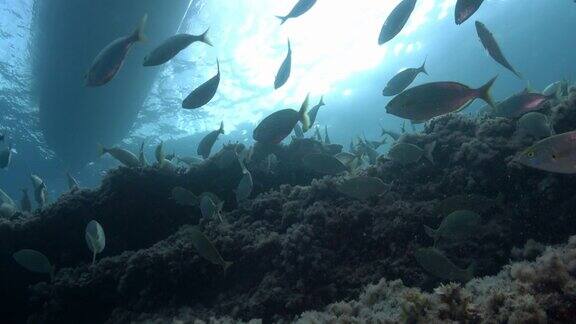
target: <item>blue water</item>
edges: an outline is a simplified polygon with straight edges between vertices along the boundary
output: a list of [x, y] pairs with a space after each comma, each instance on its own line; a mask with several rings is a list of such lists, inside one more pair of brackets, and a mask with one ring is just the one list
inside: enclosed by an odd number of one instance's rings
[[[321, 109], [316, 124], [323, 129], [327, 125], [332, 142], [347, 145], [352, 138], [364, 134], [370, 139], [380, 138], [380, 124], [399, 132], [403, 121], [386, 113], [384, 107], [389, 99], [381, 96], [382, 88], [395, 73], [406, 67], [418, 67], [426, 57], [429, 76], [419, 75], [414, 85], [434, 81], [456, 81], [476, 87], [498, 74], [493, 96], [498, 100], [529, 87], [540, 91], [549, 83], [565, 78], [576, 79], [576, 49], [572, 31], [576, 29], [576, 6], [571, 0], [487, 0], [473, 17], [460, 27], [453, 23], [454, 0], [420, 0], [405, 30], [391, 42], [378, 47], [377, 40], [382, 22], [398, 1], [345, 0], [320, 0], [310, 12], [281, 26], [274, 16], [287, 13], [295, 1], [270, 1], [260, 0], [220, 1], [194, 1], [171, 13], [168, 3], [164, 15], [155, 20], [155, 12], [149, 12], [153, 35], [163, 25], [167, 31], [199, 33], [209, 27], [213, 47], [193, 45], [164, 66], [143, 72], [136, 70], [144, 54], [163, 39], [150, 39], [147, 43], [136, 46], [118, 77], [109, 86], [133, 85], [125, 95], [141, 98], [107, 113], [107, 119], [120, 122], [100, 125], [99, 134], [107, 134], [101, 140], [107, 145], [116, 145], [135, 151], [141, 140], [146, 139], [148, 159], [153, 161], [153, 149], [160, 140], [165, 141], [166, 150], [181, 155], [194, 155], [197, 143], [209, 131], [216, 129], [222, 119], [227, 133], [217, 142], [214, 151], [227, 142], [252, 143], [251, 134], [257, 122], [273, 111], [288, 107], [297, 108], [308, 92], [314, 105], [323, 94], [327, 106]], [[95, 137], [69, 116], [93, 123], [100, 112], [91, 108], [83, 114], [81, 101], [86, 90], [103, 105], [119, 101], [119, 96], [100, 95], [97, 89], [79, 90], [77, 99], [68, 83], [77, 75], [80, 89], [83, 71], [87, 69], [91, 60], [106, 43], [129, 32], [135, 27], [147, 1], [129, 1], [121, 7], [113, 1], [77, 1], [64, 18], [58, 18], [61, 0], [40, 6], [32, 0], [0, 0], [0, 131], [5, 132], [17, 152], [8, 170], [0, 170], [0, 187], [14, 197], [19, 197], [19, 188], [30, 187], [29, 173], [36, 173], [44, 177], [52, 198], [67, 190], [65, 171], [71, 171], [85, 188], [97, 186], [105, 172], [118, 164], [108, 157], [96, 157]], [[221, 61], [222, 81], [215, 99], [199, 110], [192, 112], [181, 109], [180, 103], [190, 90], [214, 74], [216, 58]], [[525, 78], [521, 80], [497, 64], [487, 55], [476, 35], [474, 20], [480, 20], [492, 30], [508, 59]], [[275, 72], [285, 55], [287, 37], [291, 40], [294, 54], [292, 74], [287, 84], [276, 92], [272, 88]], [[48, 140], [40, 111], [48, 96], [59, 99], [61, 110], [52, 127], [59, 140]], [[37, 71], [47, 71], [54, 57], [64, 63], [56, 75], [43, 75]], [[84, 23], [83, 17], [92, 12], [107, 13]], [[70, 41], [51, 42], [55, 36], [65, 32]], [[462, 113], [472, 113], [484, 104], [478, 101]], [[146, 85], [142, 78], [149, 78], [153, 81]], [[52, 20], [44, 18], [50, 13]]]

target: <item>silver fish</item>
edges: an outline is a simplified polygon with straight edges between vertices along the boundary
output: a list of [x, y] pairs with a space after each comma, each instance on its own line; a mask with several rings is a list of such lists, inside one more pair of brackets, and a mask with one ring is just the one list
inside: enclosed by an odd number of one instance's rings
[[549, 118], [545, 115], [541, 113], [537, 112], [529, 112], [521, 117], [518, 121], [518, 129], [523, 133], [534, 137], [539, 139], [551, 136], [554, 132], [551, 125]]
[[69, 173], [71, 172], [68, 172], [66, 173], [68, 185], [69, 186], [69, 190], [74, 190], [79, 188], [79, 184], [77, 180]]
[[381, 179], [373, 177], [361, 176], [348, 179], [343, 182], [338, 186], [338, 190], [348, 196], [358, 199], [367, 199], [374, 196], [377, 196], [387, 190], [387, 187]]
[[415, 7], [417, 0], [403, 0], [396, 6], [387, 18], [380, 32], [378, 43], [381, 45], [393, 39], [403, 29], [411, 15]]
[[225, 261], [221, 255], [211, 242], [198, 228], [195, 227], [190, 230], [190, 238], [193, 245], [196, 250], [200, 256], [214, 264], [222, 266], [224, 273], [226, 273], [228, 268], [234, 263]]
[[302, 158], [302, 162], [304, 166], [316, 172], [323, 174], [329, 174], [333, 175], [341, 173], [347, 171], [348, 169], [342, 162], [333, 156], [325, 154], [317, 153], [313, 153], [307, 155]]
[[197, 154], [201, 156], [205, 159], [207, 159], [210, 155], [212, 148], [214, 145], [220, 134], [224, 134], [224, 125], [222, 121], [219, 129], [211, 132], [206, 135], [201, 141], [197, 149]]
[[296, 138], [304, 138], [304, 134], [302, 129], [300, 125], [297, 123], [294, 127], [294, 131]]
[[516, 118], [528, 112], [539, 110], [543, 107], [544, 103], [556, 97], [555, 93], [549, 96], [538, 93], [533, 93], [525, 91], [522, 92], [507, 98], [498, 104], [493, 111], [492, 115], [497, 117]]
[[477, 33], [484, 47], [488, 52], [491, 57], [497, 62], [513, 73], [519, 78], [523, 78], [512, 66], [505, 57], [496, 40], [491, 32], [487, 28], [482, 22], [476, 21], [476, 27]]
[[291, 61], [292, 53], [291, 48], [290, 41], [288, 38], [288, 51], [286, 56], [277, 72], [274, 83], [274, 88], [277, 89], [281, 87], [286, 83], [290, 76], [291, 70]]
[[210, 46], [213, 46], [207, 36], [208, 28], [205, 32], [199, 35], [179, 34], [171, 37], [166, 40], [149, 54], [144, 59], [143, 66], [157, 66], [165, 63], [172, 59], [180, 52], [195, 42], [202, 42]]
[[201, 107], [205, 105], [212, 100], [216, 93], [219, 86], [220, 80], [220, 71], [219, 62], [217, 59], [217, 74], [213, 77], [196, 88], [183, 100], [182, 104], [182, 108], [189, 109], [196, 109]]
[[576, 173], [576, 130], [552, 136], [544, 139], [536, 143], [522, 152], [516, 155], [513, 161], [529, 167], [551, 172], [567, 174], [572, 174]]
[[423, 156], [433, 164], [434, 164], [434, 160], [432, 155], [436, 145], [436, 142], [431, 142], [433, 143], [426, 144], [424, 149], [421, 148], [413, 144], [405, 143], [398, 143], [391, 147], [388, 153], [388, 157], [392, 160], [401, 164], [409, 164], [418, 162]]
[[110, 154], [114, 158], [120, 162], [127, 167], [131, 167], [135, 168], [140, 166], [140, 162], [138, 158], [131, 152], [127, 150], [119, 148], [114, 147], [110, 148], [106, 148], [101, 145], [98, 145], [98, 155], [101, 156], [105, 154]]
[[426, 60], [421, 66], [417, 68], [409, 68], [402, 71], [395, 75], [387, 84], [383, 91], [383, 96], [394, 96], [400, 93], [406, 89], [415, 79], [420, 73], [428, 74], [425, 68]]
[[296, 4], [291, 10], [288, 15], [284, 16], [276, 16], [277, 18], [281, 20], [281, 25], [285, 23], [288, 19], [295, 18], [301, 16], [313, 7], [317, 0], [299, 0]]
[[460, 269], [453, 263], [440, 251], [435, 248], [420, 248], [415, 253], [416, 260], [426, 271], [439, 278], [446, 280], [462, 282], [466, 282], [472, 279], [474, 275], [474, 266], [472, 265], [467, 269]]
[[318, 112], [321, 107], [325, 106], [325, 104], [323, 100], [323, 96], [322, 95], [318, 104], [311, 108], [308, 114], [310, 121], [310, 128], [313, 126], [317, 117]]
[[463, 23], [468, 19], [479, 9], [482, 4], [484, 0], [457, 0], [455, 8], [455, 22], [458, 26]]
[[180, 205], [187, 206], [197, 206], [199, 203], [199, 198], [195, 194], [188, 190], [182, 187], [174, 187], [171, 192], [171, 196], [174, 201]]
[[252, 192], [253, 188], [253, 181], [251, 173], [246, 169], [244, 167], [243, 174], [243, 175], [235, 191], [236, 197], [236, 201], [239, 203], [249, 198]]
[[122, 37], [115, 40], [104, 48], [96, 57], [85, 77], [85, 85], [92, 87], [101, 86], [111, 81], [121, 68], [133, 44], [137, 42], [141, 42], [146, 40], [144, 33], [143, 34], [147, 19], [147, 15], [144, 15], [138, 28], [131, 35]]
[[209, 219], [216, 218], [223, 221], [221, 213], [223, 206], [224, 202], [215, 203], [208, 195], [204, 195], [200, 197], [200, 207], [201, 213], [204, 218]]
[[43, 254], [37, 251], [29, 249], [20, 250], [13, 254], [14, 259], [19, 265], [32, 272], [49, 274], [51, 278], [54, 276], [55, 267], [51, 265], [47, 257]]
[[308, 110], [309, 96], [308, 94], [299, 111], [296, 111], [292, 109], [285, 109], [275, 112], [263, 119], [253, 131], [253, 139], [258, 142], [266, 144], [278, 144], [292, 132], [295, 125], [300, 121], [304, 132], [306, 132], [309, 128], [309, 121]]
[[449, 241], [456, 242], [465, 240], [473, 236], [477, 232], [481, 222], [481, 217], [477, 213], [466, 210], [459, 210], [451, 213], [443, 219], [441, 223], [437, 229], [433, 229], [425, 225], [424, 226], [426, 234], [435, 240], [435, 242], [440, 241]]

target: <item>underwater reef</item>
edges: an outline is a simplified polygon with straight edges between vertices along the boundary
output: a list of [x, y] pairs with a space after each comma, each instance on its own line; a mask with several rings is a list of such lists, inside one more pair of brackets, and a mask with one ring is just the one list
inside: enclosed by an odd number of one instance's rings
[[[255, 158], [247, 166], [255, 179], [252, 198], [237, 204], [233, 191], [242, 177], [242, 167], [229, 155], [238, 144], [230, 144], [206, 161], [190, 168], [122, 167], [110, 171], [98, 189], [74, 189], [35, 214], [16, 214], [10, 219], [0, 219], [0, 285], [8, 298], [4, 297], [2, 316], [7, 322], [52, 323], [197, 323], [277, 322], [408, 323], [565, 323], [576, 317], [576, 237], [569, 238], [576, 233], [576, 178], [522, 167], [511, 163], [513, 156], [537, 140], [517, 131], [516, 120], [496, 117], [473, 118], [452, 113], [429, 122], [422, 133], [404, 134], [401, 140], [422, 147], [435, 141], [434, 164], [424, 160], [406, 166], [382, 157], [359, 174], [380, 178], [387, 186], [387, 191], [366, 200], [353, 199], [337, 190], [345, 176], [324, 176], [305, 168], [299, 160], [308, 153], [338, 154], [342, 146], [324, 145], [311, 139], [295, 139], [288, 145], [276, 147], [276, 162]], [[417, 249], [434, 245], [423, 226], [437, 228], [446, 214], [458, 209], [469, 209], [481, 215], [481, 225], [471, 239], [443, 245], [442, 250], [459, 269], [474, 265], [475, 278], [467, 283], [456, 283], [434, 277], [414, 259]], [[177, 185], [195, 193], [212, 192], [224, 201], [223, 220], [203, 218], [198, 207], [179, 205], [170, 195]], [[565, 132], [576, 124], [576, 92], [574, 88], [566, 97], [546, 107], [556, 132]], [[56, 268], [53, 278], [28, 272], [13, 261], [11, 253], [26, 248], [42, 251]], [[197, 225], [227, 261], [234, 262], [226, 271], [203, 258], [195, 250], [192, 234]], [[106, 247], [92, 266], [92, 255], [86, 247], [84, 232], [87, 222], [97, 220], [106, 231]]]

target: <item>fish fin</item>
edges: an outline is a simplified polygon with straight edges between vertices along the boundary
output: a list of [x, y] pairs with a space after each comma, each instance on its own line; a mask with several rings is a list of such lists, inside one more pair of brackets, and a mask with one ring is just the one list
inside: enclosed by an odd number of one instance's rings
[[98, 156], [100, 157], [106, 153], [107, 153], [107, 152], [106, 148], [102, 145], [103, 144], [97, 143], [97, 148]]
[[484, 85], [477, 90], [478, 92], [478, 97], [485, 101], [487, 104], [493, 108], [497, 108], [490, 94], [490, 90], [492, 86], [496, 80], [498, 76], [495, 76]]
[[219, 76], [220, 73], [220, 69], [219, 60], [217, 57], [217, 73]]
[[436, 241], [437, 235], [436, 230], [426, 225], [423, 225], [424, 227], [425, 232], [428, 236]]
[[287, 41], [288, 49], [288, 53], [291, 53], [291, 43], [289, 37]]
[[310, 119], [308, 113], [309, 100], [310, 94], [308, 94], [305, 99], [300, 109], [299, 114], [299, 119], [302, 124], [303, 131], [306, 132], [310, 127]]
[[223, 121], [221, 121], [220, 128], [219, 127], [219, 132], [220, 134], [224, 134], [224, 125]]
[[323, 101], [323, 97], [322, 95], [318, 104], [318, 106], [325, 106], [325, 102]]
[[419, 69], [420, 72], [423, 73], [427, 75], [429, 75], [426, 69], [425, 64], [426, 66], [427, 56]]
[[213, 45], [207, 34], [208, 34], [210, 28], [207, 28], [205, 32], [200, 35], [199, 36], [199, 41], [200, 41], [210, 46], [214, 46]]
[[437, 142], [435, 141], [431, 143], [425, 145], [424, 150], [424, 157], [430, 161], [433, 165], [435, 164], [433, 156], [433, 153], [435, 149]]
[[147, 38], [145, 34], [144, 35], [144, 30], [147, 22], [148, 16], [148, 14], [144, 14], [137, 29], [135, 31], [133, 35], [133, 39], [134, 38], [136, 42], [143, 42], [147, 41]]
[[223, 268], [224, 275], [226, 276], [227, 272], [228, 268], [233, 265], [233, 262], [228, 261], [224, 261]]
[[287, 16], [277, 16], [275, 17], [281, 20], [280, 26], [281, 25], [282, 25], [290, 18]]

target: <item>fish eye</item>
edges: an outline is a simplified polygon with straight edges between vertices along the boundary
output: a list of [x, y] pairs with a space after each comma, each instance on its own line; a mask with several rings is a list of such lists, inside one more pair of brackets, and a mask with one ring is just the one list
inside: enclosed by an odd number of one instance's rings
[[527, 154], [527, 155], [529, 158], [533, 158], [535, 155], [534, 151], [529, 151]]

